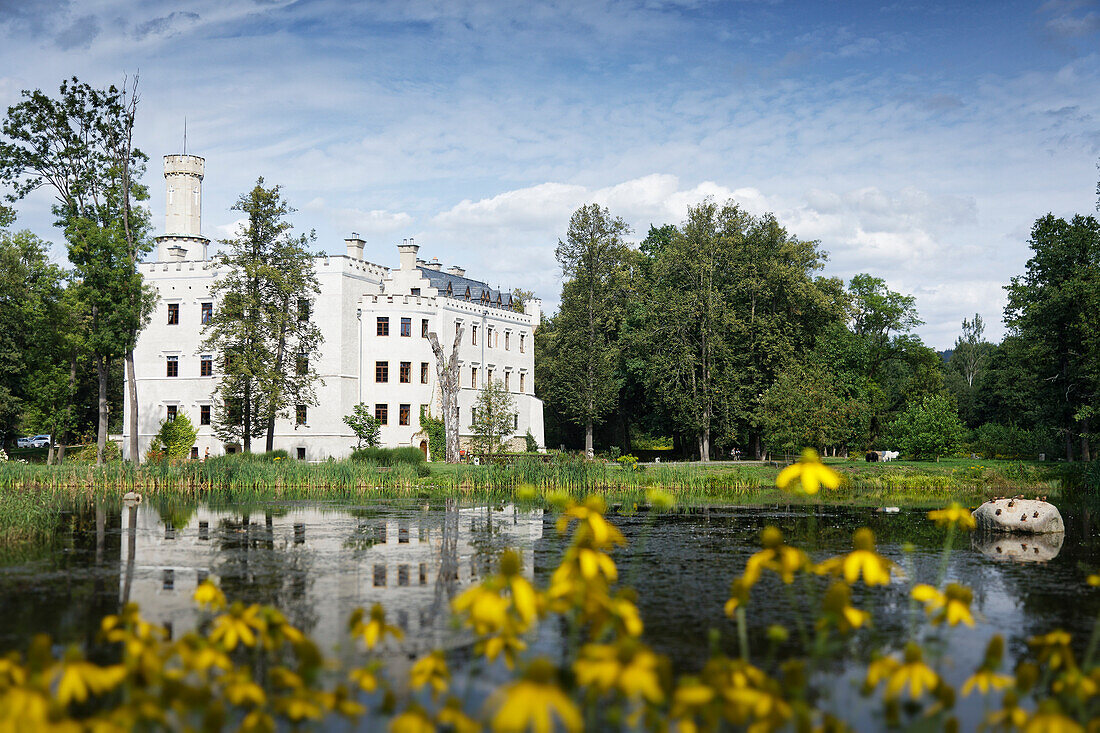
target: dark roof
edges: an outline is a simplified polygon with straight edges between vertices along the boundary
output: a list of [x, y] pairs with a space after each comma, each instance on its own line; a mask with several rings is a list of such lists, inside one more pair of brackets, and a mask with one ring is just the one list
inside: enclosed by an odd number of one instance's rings
[[492, 288], [486, 283], [450, 273], [422, 266], [418, 266], [422, 276], [429, 281], [430, 285], [438, 290], [440, 294], [465, 301], [468, 290], [470, 302], [481, 302], [496, 307], [511, 308], [512, 302], [512, 297], [510, 293], [506, 293]]

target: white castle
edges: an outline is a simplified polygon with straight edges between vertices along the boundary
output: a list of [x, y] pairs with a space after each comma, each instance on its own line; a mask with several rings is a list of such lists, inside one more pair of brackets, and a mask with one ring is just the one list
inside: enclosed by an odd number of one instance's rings
[[[467, 277], [463, 268], [417, 259], [418, 247], [410, 238], [398, 246], [399, 268], [392, 269], [363, 260], [365, 241], [355, 234], [346, 240], [346, 255], [316, 255], [314, 265], [321, 290], [308, 310], [325, 339], [317, 352], [306, 355], [322, 380], [316, 387], [317, 405], [293, 405], [288, 419], [276, 420], [274, 448], [287, 450], [293, 459], [318, 460], [349, 455], [356, 438], [342, 420], [357, 403], [366, 403], [382, 422], [382, 444], [387, 447], [414, 446], [429, 454], [428, 436], [419, 424], [422, 407], [438, 417], [442, 414], [435, 359], [426, 333], [435, 331], [448, 358], [459, 323], [465, 330], [459, 352], [461, 383], [459, 399], [460, 441], [468, 445], [478, 389], [489, 380], [500, 381], [514, 396], [517, 412], [511, 442], [522, 451], [528, 431], [544, 447], [543, 402], [534, 396], [534, 331], [541, 317], [541, 300], [529, 299], [518, 312], [509, 294]], [[200, 457], [238, 451], [241, 445], [221, 442], [213, 431], [214, 393], [220, 370], [213, 353], [202, 350], [203, 328], [219, 304], [210, 295], [212, 285], [222, 273], [208, 257], [209, 239], [201, 234], [201, 201], [205, 159], [192, 155], [169, 155], [165, 157], [166, 207], [165, 234], [157, 238], [157, 260], [138, 265], [144, 278], [160, 295], [152, 320], [139, 337], [134, 356], [139, 412], [140, 461], [163, 421], [185, 412], [200, 431], [191, 456]], [[129, 434], [124, 432], [124, 454], [129, 458]]]

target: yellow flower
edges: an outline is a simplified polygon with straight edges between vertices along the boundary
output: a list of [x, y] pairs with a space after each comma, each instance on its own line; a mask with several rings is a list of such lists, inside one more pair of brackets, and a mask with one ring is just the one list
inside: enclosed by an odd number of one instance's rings
[[443, 652], [436, 650], [416, 662], [410, 672], [410, 685], [414, 690], [418, 690], [426, 685], [431, 685], [433, 698], [446, 691], [450, 677]]
[[207, 579], [197, 587], [193, 597], [194, 601], [200, 606], [215, 611], [224, 609], [226, 605], [226, 598], [223, 592], [214, 583]]
[[1087, 585], [1094, 587], [1100, 587], [1100, 574], [1090, 574], [1087, 579]]
[[966, 530], [972, 530], [976, 528], [976, 522], [970, 511], [956, 502], [952, 502], [949, 506], [943, 509], [928, 512], [928, 518], [934, 520], [938, 526], [945, 527], [952, 526]]
[[368, 621], [364, 623], [364, 611], [360, 608], [353, 612], [349, 621], [350, 632], [354, 636], [362, 636], [367, 649], [372, 649], [384, 639], [387, 634], [399, 640], [403, 638], [403, 631], [399, 628], [385, 623], [385, 613], [383, 607], [377, 603], [372, 606]]
[[663, 702], [664, 696], [660, 688], [658, 673], [659, 658], [648, 648], [633, 641], [628, 641], [617, 645], [603, 644], [588, 644], [583, 646], [573, 667], [579, 686], [595, 688], [603, 694], [615, 690], [628, 699], [643, 697], [651, 703]]
[[541, 658], [531, 663], [524, 678], [503, 687], [490, 698], [489, 705], [494, 711], [491, 720], [491, 729], [497, 733], [520, 733], [532, 728], [537, 733], [550, 733], [554, 728], [553, 719], [557, 718], [563, 728], [569, 731], [579, 731], [583, 729], [583, 719], [577, 705], [552, 681], [556, 671], [551, 663]]
[[864, 683], [863, 692], [868, 695], [875, 690], [882, 681], [890, 679], [893, 675], [901, 666], [899, 661], [894, 656], [885, 656], [873, 659], [868, 665], [867, 672]]
[[736, 610], [741, 607], [747, 604], [750, 598], [751, 585], [743, 578], [736, 578], [731, 582], [730, 591], [730, 597], [723, 608], [727, 616], [733, 618]]
[[1067, 632], [1058, 629], [1044, 635], [1030, 638], [1027, 643], [1036, 650], [1039, 660], [1048, 664], [1052, 670], [1064, 667], [1072, 668], [1076, 666], [1073, 653], [1070, 647], [1071, 637]]
[[820, 460], [816, 451], [807, 448], [803, 452], [799, 461], [787, 467], [781, 471], [776, 480], [776, 485], [780, 488], [786, 490], [795, 479], [799, 480], [802, 491], [810, 495], [816, 494], [822, 485], [830, 489], [837, 489], [840, 483], [840, 477], [838, 473], [824, 465]]
[[583, 505], [574, 505], [567, 507], [557, 521], [558, 532], [564, 532], [573, 520], [578, 520], [579, 525], [574, 536], [574, 545], [588, 544], [597, 549], [605, 549], [615, 545], [625, 545], [625, 538], [619, 530], [606, 521], [603, 515], [606, 510], [606, 504], [600, 496], [589, 496]]
[[784, 544], [781, 531], [773, 526], [768, 526], [761, 532], [761, 538], [764, 549], [754, 554], [747, 562], [742, 578], [751, 587], [757, 582], [763, 569], [771, 570], [779, 575], [785, 584], [793, 583], [795, 572], [809, 568], [811, 564], [809, 558], [804, 551]]
[[66, 705], [73, 701], [80, 702], [87, 700], [89, 694], [100, 695], [118, 686], [125, 679], [126, 673], [125, 667], [121, 665], [101, 667], [78, 658], [63, 663], [56, 673], [57, 683], [56, 697], [61, 704]]
[[529, 581], [521, 575], [522, 566], [520, 556], [515, 550], [507, 550], [502, 554], [499, 562], [500, 574], [506, 583], [511, 595], [512, 605], [522, 622], [525, 628], [535, 620], [539, 609], [539, 599], [537, 593]]
[[246, 672], [239, 672], [226, 678], [222, 682], [226, 697], [231, 703], [237, 706], [262, 706], [266, 700], [266, 696], [262, 688], [254, 682]]
[[1013, 678], [1009, 676], [998, 674], [991, 670], [982, 668], [975, 672], [964, 684], [961, 693], [963, 696], [967, 696], [976, 688], [983, 694], [988, 694], [992, 690], [998, 690], [1005, 689], [1013, 683]]
[[914, 599], [924, 604], [926, 613], [931, 616], [933, 625], [939, 625], [945, 622], [950, 626], [954, 626], [960, 623], [964, 623], [972, 628], [975, 624], [969, 608], [973, 595], [971, 589], [955, 583], [947, 585], [946, 592], [942, 593], [927, 584], [918, 584], [912, 589], [911, 594]]
[[457, 615], [467, 616], [467, 621], [478, 635], [489, 635], [497, 632], [507, 624], [508, 617], [509, 601], [488, 584], [484, 583], [468, 589], [452, 601], [452, 608]]
[[936, 686], [939, 680], [938, 675], [923, 662], [923, 657], [920, 647], [913, 642], [906, 644], [903, 663], [892, 673], [887, 682], [886, 693], [886, 698], [895, 698], [907, 688], [911, 699], [915, 700], [921, 697], [925, 691], [932, 691]]
[[449, 726], [456, 733], [477, 733], [481, 728], [479, 724], [464, 713], [460, 702], [457, 698], [451, 697], [437, 715], [437, 721], [440, 725]]
[[349, 677], [362, 691], [370, 693], [376, 691], [378, 687], [378, 680], [372, 668], [359, 668], [351, 670]]
[[874, 552], [874, 536], [869, 528], [861, 528], [853, 534], [854, 551], [846, 555], [828, 559], [814, 568], [817, 574], [831, 574], [842, 576], [847, 583], [853, 584], [862, 576], [864, 582], [867, 586], [888, 584], [894, 563]]
[[1028, 720], [1028, 712], [1018, 706], [1018, 699], [1016, 691], [1010, 688], [1005, 692], [1001, 709], [992, 712], [987, 715], [984, 722], [984, 727], [1008, 731], [1022, 729]]
[[389, 726], [390, 733], [433, 733], [436, 729], [435, 724], [422, 708], [412, 703], [406, 711], [392, 720]]
[[[674, 693], [670, 714], [678, 723], [681, 729], [690, 718], [688, 717], [696, 715], [715, 698], [715, 691], [695, 678], [689, 677], [681, 679]], [[694, 730], [694, 722], [690, 727]]]
[[818, 623], [818, 628], [823, 628], [834, 624], [841, 634], [846, 634], [870, 622], [871, 617], [868, 612], [857, 609], [850, 605], [851, 589], [845, 582], [836, 581], [827, 589], [822, 603], [823, 617]]
[[1023, 733], [1084, 733], [1085, 729], [1075, 721], [1063, 714], [1056, 700], [1048, 699], [1041, 702], [1037, 711], [1026, 724], [1023, 728]]
[[664, 489], [655, 487], [647, 490], [646, 495], [646, 499], [651, 508], [657, 511], [667, 511], [671, 509], [675, 506], [675, 498], [670, 492]]
[[240, 642], [246, 646], [255, 646], [257, 642], [257, 633], [262, 631], [267, 627], [264, 621], [260, 616], [260, 607], [254, 604], [246, 607], [238, 601], [230, 608], [228, 612], [215, 618], [213, 628], [209, 637], [211, 642], [222, 645], [226, 649], [232, 651]]
[[498, 656], [503, 656], [508, 669], [513, 669], [519, 653], [526, 649], [526, 644], [511, 631], [507, 628], [497, 635], [488, 637], [475, 645], [475, 652], [482, 654], [491, 662], [496, 660]]

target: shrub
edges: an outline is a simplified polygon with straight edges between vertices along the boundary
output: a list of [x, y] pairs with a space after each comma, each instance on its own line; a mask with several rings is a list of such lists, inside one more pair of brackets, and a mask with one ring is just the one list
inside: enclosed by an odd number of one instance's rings
[[[79, 450], [72, 454], [67, 455], [66, 460], [71, 460], [77, 463], [95, 463], [97, 447], [94, 442], [82, 446]], [[109, 440], [106, 443], [104, 451], [104, 462], [122, 461], [121, 450], [116, 442]]]
[[385, 448], [369, 447], [355, 450], [351, 456], [351, 461], [373, 463], [380, 466], [394, 466], [404, 464], [416, 465], [424, 462], [424, 454], [416, 447]]
[[536, 441], [529, 428], [525, 434], [526, 448], [527, 453], [533, 453], [538, 452], [538, 446], [537, 439]]
[[960, 447], [964, 432], [954, 401], [947, 395], [939, 394], [927, 396], [909, 403], [906, 408], [892, 423], [891, 432], [903, 455], [919, 459], [936, 459], [953, 453]]
[[152, 453], [159, 451], [166, 458], [170, 460], [180, 460], [188, 457], [199, 432], [186, 414], [181, 412], [174, 419], [163, 421], [158, 432], [153, 441], [147, 454], [147, 458], [152, 460]]

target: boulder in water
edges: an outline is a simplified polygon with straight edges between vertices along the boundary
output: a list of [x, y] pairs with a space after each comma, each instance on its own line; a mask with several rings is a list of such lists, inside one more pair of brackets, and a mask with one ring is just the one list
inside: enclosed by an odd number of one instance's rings
[[1046, 501], [1017, 498], [1003, 498], [986, 501], [972, 513], [978, 529], [985, 532], [1004, 533], [1044, 534], [1065, 532], [1064, 522], [1057, 508]]
[[1021, 537], [1010, 537], [1002, 535], [977, 534], [972, 537], [972, 546], [984, 555], [996, 560], [1019, 562], [1047, 562], [1058, 556], [1064, 540], [1064, 533], [1050, 533], [1038, 535]]

